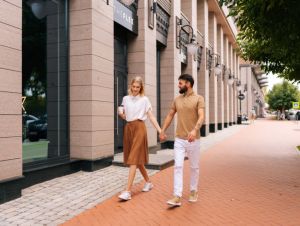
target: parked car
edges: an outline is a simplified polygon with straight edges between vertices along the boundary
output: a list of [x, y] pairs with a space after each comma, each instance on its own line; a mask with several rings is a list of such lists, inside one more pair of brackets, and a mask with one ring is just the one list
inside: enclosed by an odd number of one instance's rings
[[23, 130], [22, 139], [23, 141], [28, 138], [28, 128], [29, 124], [35, 121], [40, 120], [38, 118], [32, 115], [27, 114], [23, 114], [22, 116], [22, 120]]
[[296, 120], [300, 120], [300, 109], [296, 114], [296, 118], [295, 116]]
[[44, 115], [44, 116], [37, 120], [30, 123], [28, 127], [28, 137], [30, 141], [35, 142], [33, 141], [37, 141], [40, 139], [46, 139], [47, 137], [47, 125], [48, 127], [47, 120], [47, 115]]
[[242, 121], [248, 121], [248, 116], [245, 114], [243, 114], [242, 117]]
[[291, 110], [287, 112], [286, 117], [287, 120], [297, 120], [298, 119], [297, 115], [298, 116], [300, 111]]

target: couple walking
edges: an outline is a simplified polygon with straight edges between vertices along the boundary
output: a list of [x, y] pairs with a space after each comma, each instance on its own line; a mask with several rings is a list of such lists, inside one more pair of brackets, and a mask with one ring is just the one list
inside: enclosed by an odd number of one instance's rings
[[200, 141], [200, 131], [204, 118], [204, 101], [203, 97], [196, 94], [193, 90], [194, 80], [192, 76], [188, 74], [179, 75], [178, 81], [179, 95], [174, 99], [169, 112], [166, 117], [162, 128], [158, 125], [157, 121], [152, 112], [150, 100], [145, 96], [143, 80], [139, 77], [135, 77], [131, 82], [129, 91], [129, 95], [124, 97], [118, 113], [121, 118], [127, 121], [124, 130], [123, 144], [124, 158], [124, 163], [129, 166], [129, 173], [127, 187], [118, 197], [122, 200], [131, 200], [131, 190], [137, 168], [139, 169], [146, 182], [142, 191], [146, 192], [150, 191], [153, 187], [146, 170], [145, 166], [148, 162], [148, 154], [147, 133], [144, 121], [148, 118], [159, 133], [160, 141], [163, 141], [167, 139], [165, 132], [171, 123], [177, 112], [177, 125], [174, 146], [174, 158], [175, 162], [174, 169], [174, 185], [173, 198], [166, 202], [172, 206], [180, 206], [183, 188], [183, 169], [185, 154], [186, 152], [189, 159], [191, 172], [190, 179], [190, 191], [189, 202], [196, 202], [198, 195], [197, 191], [198, 187], [199, 173]]

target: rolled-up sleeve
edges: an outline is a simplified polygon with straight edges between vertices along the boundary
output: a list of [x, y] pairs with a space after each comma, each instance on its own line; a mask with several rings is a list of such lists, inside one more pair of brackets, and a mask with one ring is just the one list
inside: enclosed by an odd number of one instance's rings
[[202, 96], [199, 96], [197, 104], [198, 110], [202, 108], [205, 108], [205, 104], [204, 99]]

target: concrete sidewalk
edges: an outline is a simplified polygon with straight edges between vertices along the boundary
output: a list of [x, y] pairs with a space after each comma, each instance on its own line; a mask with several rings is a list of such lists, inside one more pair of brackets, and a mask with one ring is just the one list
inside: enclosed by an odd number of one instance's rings
[[151, 179], [156, 187], [148, 193], [141, 193], [142, 182], [134, 186], [132, 200], [127, 202], [119, 202], [116, 195], [91, 209], [85, 211], [63, 225], [244, 225], [300, 225], [300, 152], [296, 150], [296, 146], [300, 144], [300, 126], [292, 122], [284, 121], [258, 120], [253, 124], [225, 140], [212, 147], [206, 152], [202, 152], [200, 163], [201, 169], [199, 192], [199, 201], [195, 203], [188, 203], [188, 182], [189, 174], [188, 165], [185, 163], [185, 185], [183, 197], [183, 204], [180, 208], [169, 209], [165, 201], [171, 197], [172, 186], [173, 166], [154, 175]]
[[[127, 182], [128, 168], [115, 166], [111, 166], [94, 172], [79, 172], [69, 175], [44, 182], [30, 187], [23, 190], [21, 198], [0, 205], [0, 226], [13, 225], [58, 225], [93, 207], [115, 195], [122, 190], [123, 190]], [[247, 126], [233, 126], [218, 132], [202, 139], [201, 146], [201, 150], [204, 151], [208, 149], [212, 146], [231, 136]], [[139, 172], [135, 181], [137, 183], [143, 180]], [[153, 175], [160, 171], [154, 170], [149, 170], [149, 175]], [[165, 153], [171, 156], [170, 150]], [[166, 182], [170, 183], [169, 178]]]

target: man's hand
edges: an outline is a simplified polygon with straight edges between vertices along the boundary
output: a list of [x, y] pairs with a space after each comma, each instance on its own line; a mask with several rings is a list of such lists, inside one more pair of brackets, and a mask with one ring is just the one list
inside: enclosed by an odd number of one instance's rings
[[192, 142], [195, 141], [197, 132], [196, 131], [194, 128], [188, 135], [188, 142]]
[[162, 131], [159, 135], [160, 142], [162, 142], [166, 140], [167, 138], [166, 134]]

